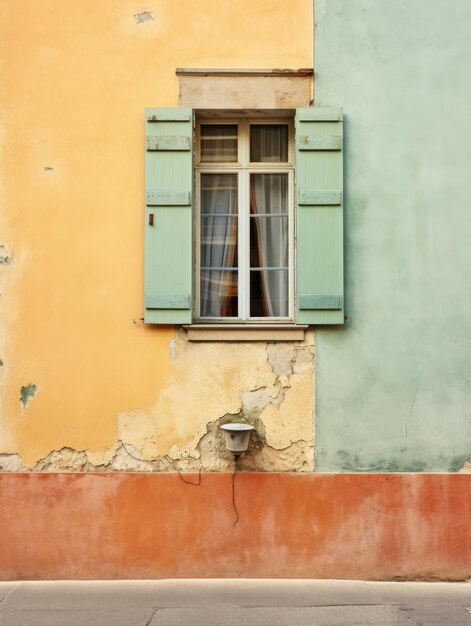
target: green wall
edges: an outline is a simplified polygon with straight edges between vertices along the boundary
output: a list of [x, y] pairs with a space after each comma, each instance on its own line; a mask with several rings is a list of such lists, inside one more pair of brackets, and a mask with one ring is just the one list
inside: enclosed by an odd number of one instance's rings
[[373, 471], [456, 471], [471, 457], [471, 65], [471, 1], [459, 0], [315, 0], [315, 106], [343, 106], [345, 118], [345, 148], [346, 326], [334, 329], [318, 328], [316, 336], [316, 433], [317, 467], [320, 471], [354, 470]]

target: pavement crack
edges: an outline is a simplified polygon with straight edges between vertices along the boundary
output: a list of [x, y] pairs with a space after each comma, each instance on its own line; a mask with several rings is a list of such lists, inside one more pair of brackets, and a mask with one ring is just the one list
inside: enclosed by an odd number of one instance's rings
[[19, 584], [18, 584], [14, 586], [4, 597], [0, 599], [0, 606], [13, 592], [14, 591], [18, 588]]
[[[344, 603], [336, 604], [332, 603], [326, 604], [300, 604], [297, 608], [328, 608], [332, 607], [334, 608], [363, 607], [367, 607], [384, 606], [384, 602], [377, 602], [355, 603]], [[244, 605], [240, 604], [239, 607], [245, 609], [252, 609], [275, 608], [273, 604], [267, 605]], [[277, 603], [276, 608], [279, 609], [286, 609], [293, 608], [293, 605], [288, 604], [286, 605], [278, 605]]]
[[158, 607], [153, 610], [151, 615], [149, 619], [143, 626], [150, 626], [150, 625], [157, 613], [159, 609]]

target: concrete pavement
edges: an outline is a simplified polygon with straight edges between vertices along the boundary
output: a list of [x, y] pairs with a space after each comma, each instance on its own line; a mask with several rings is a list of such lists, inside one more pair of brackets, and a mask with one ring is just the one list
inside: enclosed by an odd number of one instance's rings
[[382, 626], [426, 626], [438, 624], [449, 626], [471, 626], [471, 583], [399, 583], [355, 581], [239, 579], [193, 580], [122, 581], [76, 581], [8, 582], [0, 583], [0, 626], [9, 626], [218, 626], [319, 626], [361, 625]]

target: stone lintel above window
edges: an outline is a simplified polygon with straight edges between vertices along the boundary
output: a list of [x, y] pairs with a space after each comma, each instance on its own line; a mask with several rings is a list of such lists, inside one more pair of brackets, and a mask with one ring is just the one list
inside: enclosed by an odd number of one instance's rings
[[179, 106], [197, 109], [292, 109], [309, 106], [312, 101], [313, 70], [309, 68], [293, 69], [240, 69], [178, 68], [176, 72], [179, 83]]

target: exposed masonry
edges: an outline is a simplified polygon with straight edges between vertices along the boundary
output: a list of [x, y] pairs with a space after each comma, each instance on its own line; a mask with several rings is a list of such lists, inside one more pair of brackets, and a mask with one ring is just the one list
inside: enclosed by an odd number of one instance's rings
[[[194, 439], [192, 444], [180, 449], [174, 444], [170, 446], [166, 453], [155, 456], [149, 455], [146, 443], [157, 436], [150, 431], [142, 434], [137, 445], [136, 435], [127, 437], [127, 429], [120, 429], [120, 440], [111, 448], [96, 452], [88, 450], [77, 450], [67, 447], [52, 451], [31, 467], [27, 467], [18, 454], [0, 454], [0, 471], [34, 471], [39, 472], [82, 471], [86, 472], [135, 471], [167, 472], [230, 471], [234, 468], [234, 459], [232, 454], [226, 451], [220, 425], [232, 421], [242, 421], [255, 425], [248, 451], [240, 458], [238, 469], [250, 471], [275, 471], [306, 472], [313, 471], [314, 453], [313, 433], [314, 429], [313, 409], [314, 361], [313, 335], [309, 333], [305, 342], [259, 344], [258, 349], [265, 351], [266, 384], [257, 388], [241, 389], [239, 396], [239, 410], [225, 413], [207, 422], [203, 432]], [[183, 331], [179, 331], [170, 344], [171, 361], [176, 362], [183, 358], [182, 353], [189, 348]], [[193, 359], [200, 356], [196, 351], [190, 359], [190, 367], [194, 366]], [[221, 344], [215, 344], [214, 350], [225, 350]], [[240, 350], [246, 350], [245, 344], [240, 344]], [[127, 422], [132, 425], [132, 414]], [[160, 420], [166, 421], [161, 414]]]

